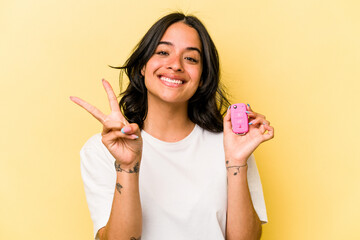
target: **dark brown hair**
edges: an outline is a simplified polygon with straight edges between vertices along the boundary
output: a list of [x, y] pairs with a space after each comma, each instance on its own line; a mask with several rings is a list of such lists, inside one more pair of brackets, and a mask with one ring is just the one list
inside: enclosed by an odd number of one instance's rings
[[129, 122], [138, 124], [142, 130], [147, 114], [147, 92], [141, 70], [153, 55], [163, 35], [169, 26], [180, 21], [195, 29], [198, 33], [202, 44], [203, 71], [200, 79], [201, 83], [194, 95], [189, 99], [188, 108], [188, 115], [190, 120], [203, 128], [212, 132], [221, 132], [223, 129], [223, 116], [227, 108], [230, 104], [226, 97], [223, 89], [220, 83], [220, 72], [218, 52], [208, 32], [199, 19], [194, 16], [187, 16], [182, 13], [177, 12], [166, 15], [155, 23], [148, 31], [137, 45], [134, 51], [123, 66], [114, 68], [123, 70], [128, 77], [130, 82], [126, 89], [121, 95], [122, 97], [119, 104], [125, 116]]

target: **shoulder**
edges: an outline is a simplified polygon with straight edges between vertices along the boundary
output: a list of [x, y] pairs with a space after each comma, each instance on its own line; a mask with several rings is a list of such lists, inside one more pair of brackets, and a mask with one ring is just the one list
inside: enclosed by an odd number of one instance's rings
[[101, 149], [103, 147], [100, 145], [103, 145], [101, 140], [102, 138], [101, 134], [99, 133], [97, 134], [96, 134], [91, 137], [86, 141], [81, 150], [82, 151], [88, 149], [92, 149], [97, 148]]
[[108, 151], [106, 147], [102, 142], [102, 137], [100, 133], [97, 133], [88, 139], [83, 146], [81, 150], [81, 152], [85, 152], [89, 151], [94, 152], [100, 152], [106, 155], [110, 154], [111, 157], [111, 155]]
[[100, 133], [98, 133], [89, 138], [83, 146], [81, 150], [80, 151], [81, 163], [82, 167], [89, 165], [107, 165], [112, 166], [114, 159], [105, 146], [101, 141], [102, 137]]

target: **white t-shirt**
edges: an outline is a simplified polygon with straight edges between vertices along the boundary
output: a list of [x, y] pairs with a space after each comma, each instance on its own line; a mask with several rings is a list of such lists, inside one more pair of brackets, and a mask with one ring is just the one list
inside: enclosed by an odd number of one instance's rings
[[[143, 151], [139, 175], [139, 186], [143, 220], [141, 240], [161, 240], [165, 239], [184, 240], [220, 240], [225, 239], [225, 235], [227, 204], [227, 172], [225, 164], [222, 133], [211, 133], [196, 125], [193, 131], [185, 138], [178, 142], [170, 143], [161, 141], [153, 137], [144, 131], [141, 132], [143, 140]], [[114, 166], [115, 160], [101, 141], [101, 135], [97, 134], [88, 140], [81, 150], [81, 171], [87, 200], [94, 226], [94, 233], [95, 237], [98, 230], [106, 225], [110, 215], [116, 181], [116, 172]], [[253, 154], [248, 160], [248, 183], [253, 204], [260, 219], [263, 223], [267, 222], [267, 217], [261, 182]]]

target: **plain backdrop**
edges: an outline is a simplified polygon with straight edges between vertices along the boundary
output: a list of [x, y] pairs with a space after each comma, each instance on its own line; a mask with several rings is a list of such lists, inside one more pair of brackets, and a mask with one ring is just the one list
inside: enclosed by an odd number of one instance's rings
[[79, 151], [88, 138], [101, 131], [101, 125], [89, 114], [69, 100], [69, 96], [78, 96], [90, 102], [105, 112], [109, 112], [107, 98], [101, 84], [101, 78], [107, 79], [119, 94], [119, 72], [107, 65], [122, 65], [140, 39], [154, 22], [171, 11], [178, 10], [197, 15], [207, 27], [219, 51], [222, 70], [222, 80], [230, 93], [232, 103], [240, 102], [249, 103], [254, 111], [264, 114], [275, 128], [275, 139], [263, 144], [254, 152], [263, 186], [269, 221], [263, 228], [263, 240], [344, 239], [355, 239], [359, 236], [357, 228], [360, 215], [360, 194], [358, 185], [360, 181], [359, 133], [360, 27], [360, 2], [353, 0], [302, 0], [247, 1], [239, 0], [207, 1], [146, 0], [128, 1], [69, 1], [0, 0], [0, 107], [1, 115], [0, 188], [0, 239], [92, 239], [92, 225], [81, 180]]

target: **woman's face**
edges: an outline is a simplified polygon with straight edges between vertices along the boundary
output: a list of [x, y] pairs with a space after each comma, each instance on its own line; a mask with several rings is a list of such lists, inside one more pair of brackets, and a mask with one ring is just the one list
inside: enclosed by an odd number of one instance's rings
[[145, 85], [148, 91], [148, 101], [150, 105], [154, 101], [161, 101], [171, 103], [186, 103], [195, 93], [199, 85], [202, 72], [202, 65], [201, 52], [202, 46], [201, 41], [197, 32], [195, 29], [181, 22], [178, 22], [171, 25], [165, 32], [158, 45], [154, 54], [141, 71], [145, 78]]

